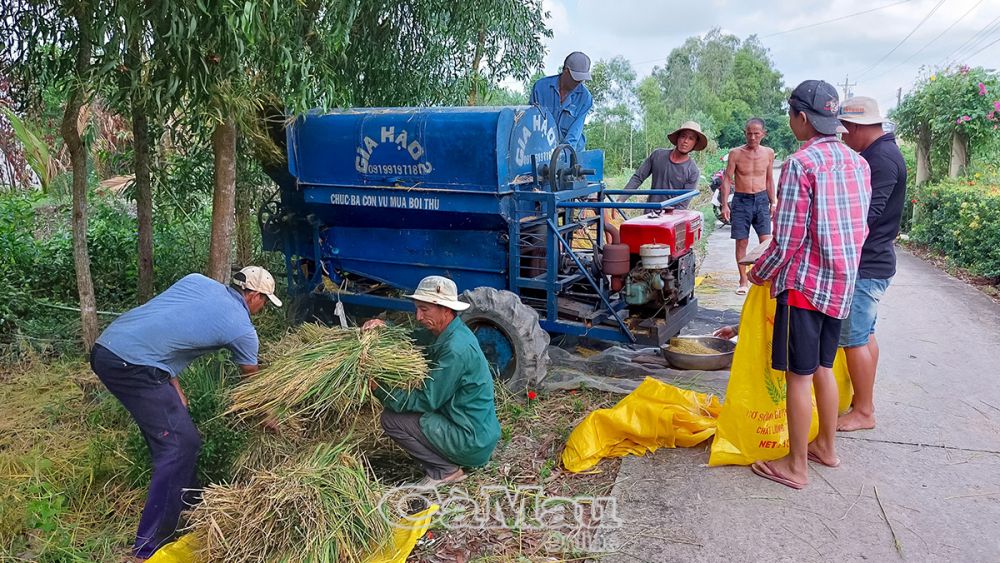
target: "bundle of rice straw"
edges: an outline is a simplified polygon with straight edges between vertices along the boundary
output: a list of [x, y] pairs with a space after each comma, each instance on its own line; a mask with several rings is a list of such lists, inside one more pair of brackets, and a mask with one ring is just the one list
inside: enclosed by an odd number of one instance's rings
[[281, 423], [301, 423], [302, 419], [340, 421], [347, 415], [355, 415], [373, 400], [368, 381], [373, 379], [384, 388], [417, 388], [428, 374], [427, 361], [402, 328], [388, 327], [362, 332], [358, 329], [342, 329], [313, 324], [306, 324], [284, 338], [270, 353], [270, 364], [233, 391], [230, 411], [245, 416], [273, 416]]
[[345, 420], [338, 424], [314, 424], [299, 428], [295, 426], [285, 425], [277, 432], [261, 428], [250, 434], [239, 457], [233, 465], [233, 475], [238, 480], [243, 480], [260, 468], [273, 468], [324, 442], [342, 442], [370, 457], [374, 454], [381, 454], [393, 449], [392, 440], [388, 438], [382, 430], [379, 421], [381, 409], [372, 404], [372, 408], [365, 407], [351, 420]]
[[380, 484], [371, 480], [365, 463], [344, 445], [322, 444], [282, 464], [252, 472], [243, 483], [228, 485], [211, 485], [204, 490], [203, 501], [192, 510], [189, 516], [189, 525], [199, 539], [199, 560], [207, 563], [239, 561], [244, 562], [361, 562], [392, 540], [392, 525], [380, 501], [384, 492]]

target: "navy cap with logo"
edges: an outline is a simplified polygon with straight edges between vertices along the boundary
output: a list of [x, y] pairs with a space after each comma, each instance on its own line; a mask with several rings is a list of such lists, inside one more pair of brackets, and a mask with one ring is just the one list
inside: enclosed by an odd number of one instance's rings
[[798, 112], [805, 113], [810, 124], [821, 134], [830, 135], [847, 132], [838, 119], [839, 99], [837, 91], [833, 86], [823, 80], [806, 80], [796, 87], [789, 98], [789, 104]]

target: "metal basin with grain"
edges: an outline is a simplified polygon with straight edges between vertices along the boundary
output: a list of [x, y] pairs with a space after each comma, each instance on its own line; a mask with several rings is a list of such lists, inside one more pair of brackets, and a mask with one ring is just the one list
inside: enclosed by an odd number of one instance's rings
[[692, 340], [708, 348], [719, 351], [715, 354], [691, 354], [671, 351], [669, 343], [660, 347], [663, 355], [672, 367], [680, 369], [710, 371], [724, 369], [728, 369], [731, 365], [736, 344], [732, 341], [710, 336], [682, 336], [677, 338], [687, 340]]

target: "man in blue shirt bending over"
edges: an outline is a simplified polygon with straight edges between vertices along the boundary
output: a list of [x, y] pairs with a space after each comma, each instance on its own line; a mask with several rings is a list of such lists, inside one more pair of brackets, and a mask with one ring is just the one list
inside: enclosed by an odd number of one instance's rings
[[566, 57], [561, 74], [541, 78], [533, 86], [530, 103], [548, 110], [555, 119], [561, 142], [573, 146], [577, 152], [585, 149], [584, 121], [593, 104], [593, 98], [583, 82], [590, 79], [591, 59], [583, 52], [574, 52]]
[[264, 268], [250, 266], [236, 273], [230, 287], [199, 274], [189, 274], [145, 304], [127, 312], [112, 323], [99, 337], [91, 353], [91, 367], [102, 382], [134, 418], [150, 450], [153, 467], [146, 504], [141, 515], [133, 551], [137, 561], [144, 561], [174, 536], [182, 508], [182, 490], [196, 487], [196, 463], [202, 440], [187, 410], [187, 400], [178, 381], [180, 373], [199, 356], [224, 348], [229, 350], [245, 376], [257, 372], [258, 336], [249, 316], [261, 311], [269, 301], [279, 307], [282, 303], [274, 294], [274, 277]]

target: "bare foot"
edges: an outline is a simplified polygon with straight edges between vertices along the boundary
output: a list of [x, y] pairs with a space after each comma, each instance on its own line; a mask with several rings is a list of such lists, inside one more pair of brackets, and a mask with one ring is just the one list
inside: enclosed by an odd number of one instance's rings
[[862, 414], [855, 410], [853, 410], [848, 413], [839, 417], [837, 425], [837, 431], [848, 432], [860, 430], [873, 429], [876, 423], [874, 415], [867, 416]]
[[814, 441], [808, 445], [808, 460], [830, 467], [838, 467], [840, 464], [840, 460], [832, 448], [822, 448]]

